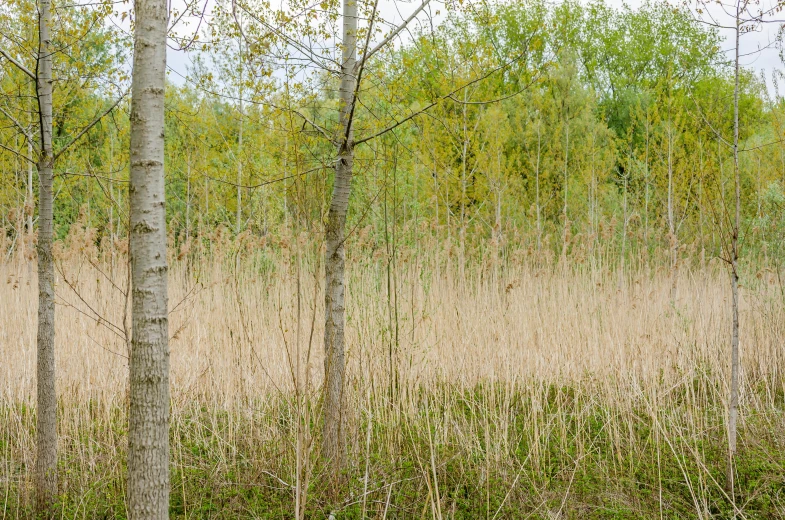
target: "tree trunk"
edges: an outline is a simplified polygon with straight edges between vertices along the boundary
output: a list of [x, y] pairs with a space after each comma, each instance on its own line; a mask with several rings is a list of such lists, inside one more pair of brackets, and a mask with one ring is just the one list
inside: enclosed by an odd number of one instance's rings
[[109, 138], [110, 149], [109, 156], [109, 176], [108, 183], [110, 203], [109, 208], [109, 233], [110, 255], [110, 277], [114, 280], [115, 258], [116, 251], [114, 246], [115, 236], [114, 211], [114, 206], [116, 202], [113, 186], [113, 164], [114, 150], [113, 135], [110, 131]]
[[626, 244], [628, 229], [629, 218], [628, 215], [628, 203], [629, 177], [631, 173], [633, 164], [632, 157], [633, 152], [631, 139], [628, 157], [628, 166], [623, 177], [623, 215], [622, 238], [622, 242], [620, 258], [620, 276], [619, 281], [620, 287], [623, 280], [624, 271], [626, 264], [625, 256], [626, 254]]
[[130, 519], [168, 519], [169, 497], [169, 373], [167, 267], [164, 176], [164, 96], [168, 10], [166, 0], [135, 0], [136, 16], [132, 88], [130, 154], [130, 244], [132, 291], [132, 336], [130, 362], [130, 391], [128, 477], [128, 510]]
[[568, 215], [568, 177], [569, 155], [569, 119], [565, 117], [565, 142], [564, 177], [564, 185], [563, 189], [564, 193], [563, 208], [563, 218], [564, 222], [562, 256], [561, 257], [566, 266], [566, 259], [568, 250], [569, 238], [569, 231], [570, 225]]
[[699, 222], [700, 261], [701, 269], [705, 268], [705, 242], [704, 219], [703, 211], [704, 205], [703, 197], [704, 195], [703, 183], [704, 175], [704, 161], [703, 154], [702, 141], [699, 137], [698, 141], [699, 159], [699, 175], [698, 198]]
[[668, 145], [667, 149], [668, 165], [668, 205], [667, 210], [669, 234], [670, 260], [670, 275], [671, 279], [670, 298], [672, 305], [675, 301], [676, 289], [677, 285], [678, 255], [679, 244], [675, 221], [674, 206], [674, 196], [673, 163], [672, 157], [673, 133], [672, 122], [668, 121]]
[[323, 429], [321, 455], [327, 469], [336, 484], [342, 480], [346, 461], [345, 419], [344, 415], [345, 383], [345, 231], [354, 161], [352, 121], [356, 82], [355, 70], [356, 56], [357, 4], [352, 0], [343, 0], [343, 58], [341, 67], [340, 104], [340, 132], [333, 190], [325, 233], [326, 245], [325, 262], [325, 370], [323, 414]]
[[236, 195], [237, 201], [235, 230], [238, 235], [242, 228], [242, 183], [243, 165], [242, 161], [243, 143], [243, 128], [244, 122], [242, 97], [239, 102], [239, 108], [240, 114], [238, 140], [237, 170]]
[[462, 167], [461, 172], [461, 192], [460, 215], [460, 232], [461, 272], [463, 272], [465, 261], [465, 247], [466, 225], [467, 172], [468, 150], [469, 138], [467, 128], [467, 113], [468, 91], [464, 88], [464, 103], [462, 106], [462, 113], [463, 117], [462, 122], [463, 137], [461, 163]]
[[[33, 189], [33, 163], [28, 161], [27, 180], [27, 186], [24, 211], [25, 211], [27, 223], [26, 224], [28, 237], [32, 237], [33, 231], [33, 210], [34, 206]], [[32, 140], [28, 140], [28, 155], [31, 159], [34, 153], [33, 150], [33, 144]]]
[[53, 230], [53, 171], [52, 132], [52, 60], [49, 48], [50, 44], [51, 5], [49, 0], [39, 0], [39, 41], [37, 83], [37, 97], [39, 106], [41, 153], [38, 163], [39, 181], [39, 233], [37, 246], [39, 299], [37, 343], [37, 441], [36, 476], [37, 509], [39, 517], [53, 517], [57, 493], [57, 400], [55, 382], [55, 358], [54, 345], [55, 335], [54, 266], [52, 250]]
[[191, 156], [189, 152], [187, 163], [187, 175], [186, 198], [186, 204], [185, 227], [185, 235], [186, 243], [190, 238], [190, 233], [191, 229], [190, 224], [191, 193]]
[[541, 251], [542, 233], [541, 213], [540, 196], [540, 172], [541, 150], [541, 116], [538, 112], [537, 131], [537, 154], [535, 171], [536, 187], [536, 213], [537, 235], [537, 248], [538, 256]]
[[594, 258], [597, 239], [597, 185], [596, 162], [597, 139], [596, 132], [592, 131], [592, 151], [590, 163], [590, 185], [588, 190], [589, 204], [590, 230], [591, 240], [590, 247], [591, 257]]
[[740, 80], [739, 75], [740, 7], [737, 3], [735, 44], [734, 128], [733, 147], [735, 198], [735, 211], [731, 242], [731, 272], [732, 306], [731, 371], [731, 386], [730, 390], [728, 431], [729, 439], [729, 454], [727, 471], [726, 488], [733, 497], [734, 483], [734, 475], [733, 466], [736, 449], [739, 390], [739, 274], [738, 269], [741, 196], [738, 147], [739, 141], [739, 96]]
[[650, 183], [649, 156], [650, 134], [650, 125], [648, 111], [648, 107], [647, 109], [645, 151], [644, 165], [645, 169], [645, 205], [644, 216], [645, 220], [644, 227], [644, 239], [647, 250], [647, 258], [648, 260], [649, 240], [650, 235], [649, 228], [649, 214], [650, 192]]

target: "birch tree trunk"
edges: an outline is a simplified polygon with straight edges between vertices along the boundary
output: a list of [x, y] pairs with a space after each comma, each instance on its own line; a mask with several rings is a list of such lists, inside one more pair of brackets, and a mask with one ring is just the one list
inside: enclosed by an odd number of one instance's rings
[[[244, 110], [243, 99], [244, 91], [243, 87], [244, 77], [243, 73], [244, 67], [241, 61], [240, 68], [238, 105], [239, 111], [239, 125], [237, 149], [236, 197], [235, 233], [238, 234], [242, 231], [242, 193], [243, 163], [243, 138], [244, 116]], [[238, 58], [242, 61], [243, 51], [243, 38], [240, 38], [238, 44]], [[238, 17], [238, 23], [242, 28], [242, 17]]]
[[168, 519], [169, 495], [169, 376], [167, 267], [164, 177], [164, 96], [168, 10], [166, 0], [135, 0], [136, 17], [132, 87], [130, 149], [130, 244], [132, 291], [132, 336], [130, 362], [130, 390], [128, 480], [128, 510], [130, 519]]
[[356, 57], [357, 5], [354, 0], [343, 0], [343, 24], [342, 43], [343, 53], [341, 67], [339, 137], [333, 192], [326, 226], [325, 281], [325, 372], [321, 456], [336, 482], [341, 479], [346, 463], [345, 421], [344, 413], [345, 384], [345, 229], [349, 200], [354, 158], [352, 121], [354, 100], [356, 89]]
[[39, 0], [39, 44], [36, 80], [39, 115], [41, 153], [37, 164], [39, 176], [39, 230], [37, 248], [39, 297], [37, 343], [37, 431], [36, 488], [38, 517], [51, 518], [55, 512], [54, 507], [57, 494], [57, 400], [55, 384], [55, 362], [54, 341], [55, 337], [54, 266], [52, 250], [53, 230], [53, 161], [52, 138], [52, 59], [50, 50], [51, 0]]
[[738, 271], [741, 194], [738, 147], [739, 143], [739, 104], [740, 72], [739, 68], [740, 18], [740, 4], [737, 3], [735, 35], [734, 88], [734, 120], [733, 151], [735, 195], [735, 212], [731, 240], [731, 272], [732, 306], [731, 370], [731, 386], [730, 390], [728, 432], [729, 438], [729, 454], [726, 484], [727, 489], [733, 497], [734, 481], [734, 474], [733, 465], [736, 448], [739, 392], [739, 275]]

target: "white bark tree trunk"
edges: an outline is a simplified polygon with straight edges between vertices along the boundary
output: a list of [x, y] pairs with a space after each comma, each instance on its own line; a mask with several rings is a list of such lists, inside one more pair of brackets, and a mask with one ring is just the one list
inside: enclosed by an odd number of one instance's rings
[[168, 519], [169, 497], [169, 372], [167, 266], [164, 176], [164, 97], [168, 9], [166, 0], [135, 0], [136, 16], [132, 88], [130, 154], [130, 244], [132, 291], [132, 336], [130, 362], [130, 395], [128, 473], [128, 510], [130, 519]]
[[37, 248], [39, 297], [37, 343], [37, 439], [36, 480], [37, 508], [39, 517], [53, 517], [57, 492], [57, 400], [55, 382], [55, 359], [54, 342], [55, 338], [54, 265], [52, 248], [53, 234], [53, 160], [52, 137], [52, 59], [50, 50], [51, 0], [39, 0], [39, 44], [37, 74], [37, 96], [39, 107], [41, 153], [38, 160], [39, 186], [39, 230]]
[[739, 273], [738, 268], [741, 201], [741, 194], [738, 147], [739, 143], [739, 99], [740, 79], [739, 48], [741, 29], [740, 23], [741, 5], [737, 2], [735, 41], [734, 81], [734, 120], [733, 151], [735, 195], [735, 212], [731, 240], [731, 272], [732, 306], [731, 370], [731, 386], [730, 390], [728, 430], [729, 440], [729, 454], [726, 485], [727, 489], [733, 497], [734, 481], [734, 457], [736, 450], [739, 397]]
[[321, 455], [336, 482], [342, 479], [346, 461], [345, 422], [344, 412], [345, 382], [345, 228], [348, 209], [354, 156], [352, 122], [354, 99], [356, 91], [356, 69], [357, 3], [353, 0], [343, 0], [343, 22], [341, 79], [340, 90], [340, 132], [333, 190], [326, 228], [325, 279], [325, 371], [323, 417], [323, 429]]
[[243, 146], [243, 134], [244, 118], [242, 96], [242, 91], [241, 89], [239, 104], [239, 130], [238, 137], [237, 160], [237, 178], [236, 195], [237, 201], [235, 230], [238, 235], [242, 229], [242, 190], [243, 164], [242, 160]]

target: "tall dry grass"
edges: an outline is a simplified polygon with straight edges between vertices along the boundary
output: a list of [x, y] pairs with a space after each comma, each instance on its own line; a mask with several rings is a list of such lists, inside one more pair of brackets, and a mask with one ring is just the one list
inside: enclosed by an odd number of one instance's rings
[[[595, 513], [614, 503], [639, 512], [658, 507], [665, 517], [687, 513], [706, 518], [728, 509], [742, 517], [753, 502], [723, 493], [724, 413], [729, 382], [729, 294], [727, 276], [721, 269], [681, 270], [672, 296], [670, 274], [664, 270], [610, 271], [597, 267], [539, 267], [522, 262], [495, 269], [458, 267], [456, 262], [404, 250], [393, 263], [381, 255], [358, 255], [350, 261], [347, 330], [352, 484], [336, 510], [358, 508], [368, 517], [451, 517], [471, 500], [491, 518]], [[318, 256], [302, 236], [259, 259], [265, 244], [248, 246], [253, 262], [239, 254], [193, 262], [173, 259], [170, 271], [173, 510], [185, 517], [251, 517], [278, 500], [291, 516], [312, 517], [325, 506], [319, 495], [318, 434], [319, 387], [322, 373], [322, 301]], [[63, 516], [90, 517], [122, 513], [128, 322], [124, 293], [128, 279], [122, 252], [99, 255], [88, 236], [74, 238], [58, 251], [57, 366], [60, 415], [61, 478], [68, 505]], [[24, 516], [34, 452], [36, 281], [27, 261], [21, 256], [0, 265], [0, 432], [3, 517]], [[742, 364], [741, 444], [760, 454], [785, 439], [783, 424], [785, 300], [774, 272], [751, 273], [741, 298]], [[227, 491], [264, 488], [265, 506], [240, 493], [215, 501]], [[785, 461], [781, 452], [770, 454], [773, 476]], [[607, 488], [593, 491], [589, 483], [606, 477]], [[783, 498], [776, 498], [768, 511], [785, 511]], [[639, 483], [647, 489], [641, 498], [634, 490]]]

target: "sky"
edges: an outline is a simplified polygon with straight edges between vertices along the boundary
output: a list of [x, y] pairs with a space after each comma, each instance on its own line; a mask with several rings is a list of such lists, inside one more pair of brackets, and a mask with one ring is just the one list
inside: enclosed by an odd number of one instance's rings
[[[741, 61], [742, 66], [752, 69], [758, 74], [764, 73], [768, 87], [772, 88], [772, 71], [785, 69], [776, 48], [772, 45], [777, 35], [779, 24], [772, 23], [761, 26], [757, 31], [746, 34], [742, 37], [740, 48], [742, 56]], [[386, 19], [398, 24], [409, 15], [420, 3], [411, 1], [380, 0], [379, 7], [381, 15]], [[169, 80], [176, 84], [183, 84], [191, 61], [187, 53], [170, 48], [167, 55], [168, 65], [170, 69]], [[720, 33], [724, 40], [723, 48], [729, 60], [733, 58], [734, 42], [734, 30], [721, 30]], [[707, 13], [725, 25], [730, 24], [731, 18], [724, 14], [716, 4], [712, 2]], [[634, 9], [642, 4], [643, 0], [606, 0], [609, 5], [616, 7], [627, 5]], [[430, 8], [432, 12], [438, 11], [445, 12], [442, 2], [432, 1]], [[183, 35], [193, 30], [193, 25], [181, 28], [179, 33]], [[182, 6], [184, 0], [172, 0], [172, 7]], [[208, 12], [212, 1], [207, 0]], [[435, 21], [444, 16], [436, 16]], [[703, 15], [708, 20], [709, 16]], [[420, 18], [424, 17], [421, 13]]]

